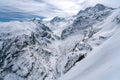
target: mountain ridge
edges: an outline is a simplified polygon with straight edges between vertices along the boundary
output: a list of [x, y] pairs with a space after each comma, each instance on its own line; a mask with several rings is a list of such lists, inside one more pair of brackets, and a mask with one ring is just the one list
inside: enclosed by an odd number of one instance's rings
[[[91, 55], [91, 53], [108, 41], [112, 38], [114, 38], [114, 36], [119, 35], [119, 29], [118, 27], [120, 23], [120, 20], [119, 9], [116, 9], [102, 5], [103, 4], [97, 4], [93, 7], [89, 7], [84, 10], [80, 11], [79, 12], [76, 16], [62, 19], [58, 17], [54, 20], [53, 18], [54, 23], [55, 21], [54, 25], [42, 22], [38, 19], [34, 19], [27, 21], [22, 22], [16, 21], [4, 23], [5, 22], [0, 22], [0, 75], [0, 79], [7, 80], [60, 80], [72, 80], [79, 80], [79, 73], [78, 75], [77, 73], [70, 77], [71, 73], [71, 72], [74, 68], [76, 72], [76, 65], [79, 64], [85, 64], [84, 61], [88, 62], [90, 61], [86, 59]], [[80, 70], [84, 68], [84, 67], [89, 67], [89, 65], [80, 66]], [[59, 35], [58, 33], [54, 31], [58, 31]], [[73, 78], [77, 76], [78, 78]], [[84, 77], [81, 78], [84, 80]], [[95, 58], [97, 57], [93, 57], [91, 58]], [[60, 31], [58, 30], [61, 29]], [[79, 69], [78, 67], [77, 70]]]

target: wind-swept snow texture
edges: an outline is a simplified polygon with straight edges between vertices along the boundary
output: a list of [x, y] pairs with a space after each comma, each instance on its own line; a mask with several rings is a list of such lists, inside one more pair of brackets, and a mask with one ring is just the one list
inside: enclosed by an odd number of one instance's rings
[[120, 58], [120, 9], [117, 9], [113, 14], [106, 19], [102, 25], [98, 26], [95, 27], [99, 27], [102, 28], [99, 32], [94, 35], [93, 37], [103, 36], [107, 37], [107, 36], [111, 37], [105, 41], [99, 46], [94, 48], [93, 51], [88, 54], [87, 57], [80, 62], [78, 63], [69, 71], [61, 78], [58, 80], [120, 80], [120, 62], [119, 64]]

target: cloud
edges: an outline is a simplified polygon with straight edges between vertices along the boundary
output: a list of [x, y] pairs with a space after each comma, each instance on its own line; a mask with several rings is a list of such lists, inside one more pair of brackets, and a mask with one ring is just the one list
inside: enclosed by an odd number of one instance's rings
[[[6, 15], [7, 17], [7, 13], [11, 18], [16, 18], [16, 15], [18, 15], [17, 18], [21, 18], [19, 16], [27, 18], [27, 17], [29, 18], [32, 14], [32, 17], [37, 16], [49, 18], [49, 19], [56, 16], [70, 16], [75, 14], [80, 10], [90, 6], [92, 6], [98, 3], [100, 3], [104, 4], [108, 6], [118, 7], [120, 4], [120, 0], [2, 0], [0, 3], [0, 19], [1, 17], [3, 18], [5, 17], [3, 13], [3, 11]], [[15, 15], [9, 15], [13, 13]]]

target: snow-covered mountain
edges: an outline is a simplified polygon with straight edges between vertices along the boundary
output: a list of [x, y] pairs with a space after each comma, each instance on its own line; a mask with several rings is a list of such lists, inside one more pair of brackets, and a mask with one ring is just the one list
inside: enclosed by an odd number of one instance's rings
[[4, 77], [4, 80], [36, 80], [34, 79], [42, 80], [46, 77], [49, 72], [50, 69], [51, 71], [50, 64], [51, 66], [50, 59], [53, 54], [54, 55], [51, 50], [52, 49], [49, 49], [48, 45], [50, 45], [52, 41], [59, 39], [59, 37], [55, 36], [51, 30], [46, 26], [42, 24], [38, 21], [36, 20], [32, 20], [34, 21], [18, 22], [11, 22], [3, 23], [5, 22], [0, 23], [0, 75], [1, 73], [0, 78]]
[[71, 25], [76, 17], [77, 16], [66, 17], [64, 18], [56, 16], [57, 17], [55, 17], [51, 20], [47, 22], [44, 23], [43, 21], [43, 23], [48, 26], [49, 26], [49, 27], [54, 33], [55, 34], [59, 36], [61, 36], [63, 30], [65, 29], [70, 25]]
[[72, 24], [67, 28], [63, 30], [62, 35], [61, 34], [62, 39], [67, 38], [65, 37], [78, 33], [76, 34], [80, 33], [78, 34], [84, 34], [84, 32], [85, 32], [87, 28], [91, 27], [97, 23], [101, 22], [102, 21], [108, 16], [111, 14], [114, 9], [110, 7], [107, 7], [101, 4], [97, 4], [93, 7], [89, 7], [84, 10], [79, 11], [78, 15], [77, 13], [77, 17], [74, 21], [73, 24]]
[[[87, 57], [80, 62], [75, 65], [72, 69], [61, 78], [58, 80], [119, 80], [120, 78], [120, 70], [119, 72], [120, 66], [119, 62], [120, 56], [119, 58], [120, 54], [120, 36], [120, 9], [116, 9], [112, 14], [99, 25], [97, 25], [93, 26], [101, 29], [89, 39], [88, 43], [92, 46], [93, 46], [93, 50], [88, 54], [87, 53]], [[98, 46], [95, 46], [96, 45]]]
[[47, 22], [41, 22], [40, 20], [36, 19], [21, 22], [17, 21], [5, 22], [0, 22], [0, 80], [119, 80], [119, 73], [120, 73], [119, 69], [120, 67], [118, 62], [116, 61], [119, 61], [119, 55], [120, 51], [119, 48], [120, 46], [119, 41], [120, 29], [119, 31], [120, 21], [120, 8], [116, 9], [102, 5], [103, 4], [96, 4], [94, 7], [90, 7], [80, 11], [77, 15], [70, 17], [65, 18], [57, 17], [53, 18], [51, 21]]

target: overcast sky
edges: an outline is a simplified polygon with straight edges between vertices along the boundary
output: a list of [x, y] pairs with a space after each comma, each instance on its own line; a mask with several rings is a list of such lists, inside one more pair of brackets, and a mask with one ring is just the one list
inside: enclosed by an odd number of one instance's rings
[[45, 19], [53, 18], [55, 16], [68, 16], [75, 15], [80, 10], [90, 6], [93, 6], [98, 3], [101, 3], [107, 6], [118, 7], [120, 6], [120, 0], [0, 0], [0, 18], [2, 19], [11, 18], [15, 19], [16, 18], [22, 18], [20, 17], [25, 18], [23, 17], [28, 18], [30, 18], [36, 16], [36, 17], [38, 16], [42, 18], [47, 18]]

